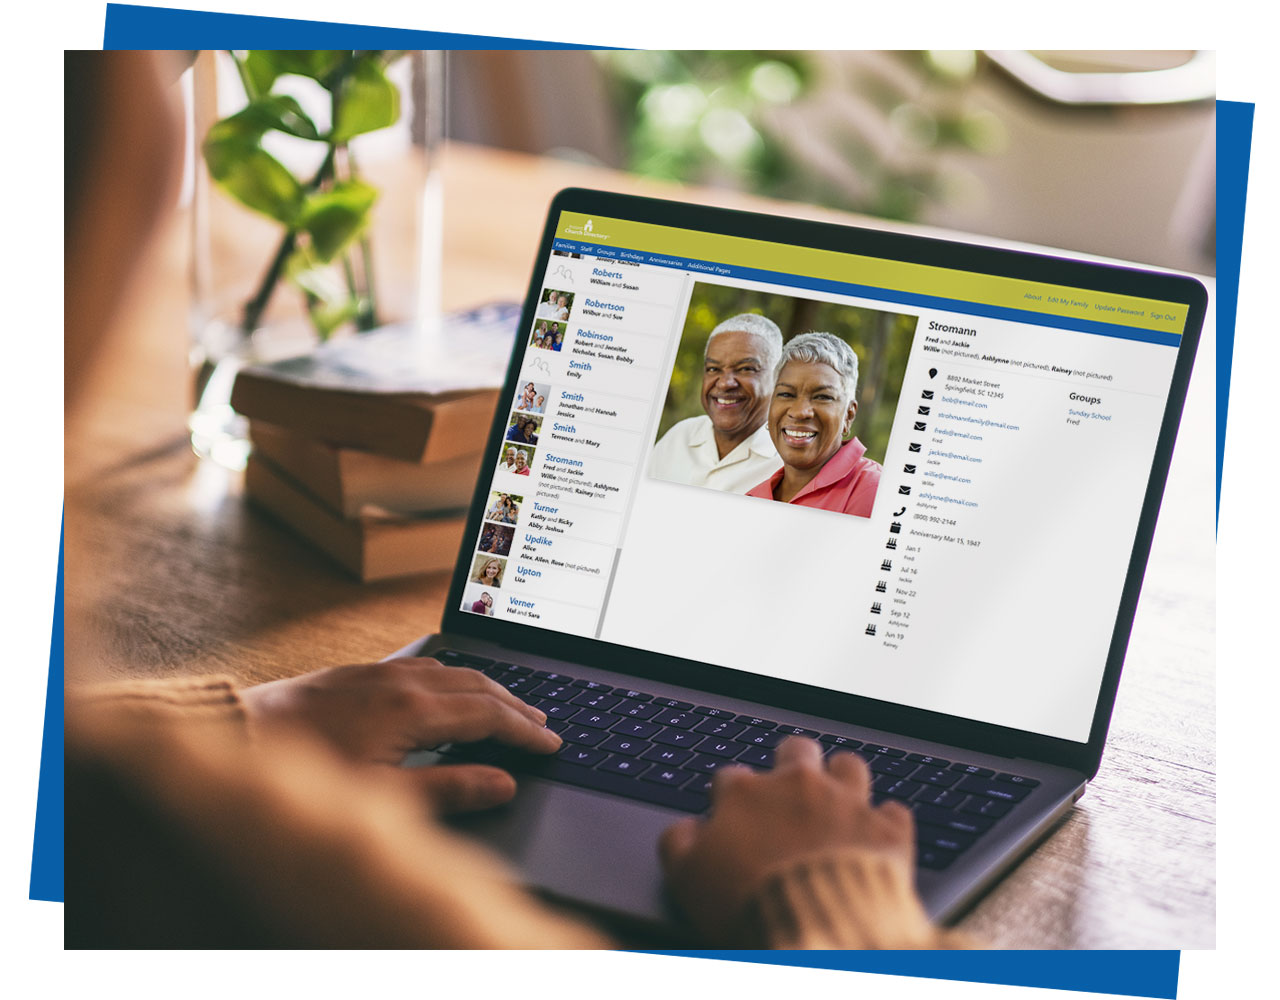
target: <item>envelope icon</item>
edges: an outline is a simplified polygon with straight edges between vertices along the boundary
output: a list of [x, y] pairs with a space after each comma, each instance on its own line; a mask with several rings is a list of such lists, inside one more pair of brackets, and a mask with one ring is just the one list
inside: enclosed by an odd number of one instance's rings
[[910, 495], [912, 490], [910, 486], [904, 485], [900, 485], [898, 491], [899, 495]]
[[904, 472], [910, 474], [916, 474], [916, 465], [912, 464], [905, 464], [904, 467]]
[[913, 442], [909, 444], [909, 452], [921, 452], [921, 444], [919, 443]]
[[925, 416], [929, 415], [931, 409], [929, 406], [921, 405], [918, 408], [918, 413]]
[[926, 431], [926, 423], [922, 421], [918, 421], [914, 423], [914, 431]]
[[923, 390], [921, 396], [922, 399], [930, 400], [934, 398], [934, 394], [933, 390]]

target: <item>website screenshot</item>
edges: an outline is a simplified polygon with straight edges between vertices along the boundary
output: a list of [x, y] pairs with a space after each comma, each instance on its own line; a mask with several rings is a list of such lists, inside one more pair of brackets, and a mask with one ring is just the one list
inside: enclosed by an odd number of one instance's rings
[[1187, 307], [1124, 296], [564, 212], [553, 248], [491, 481], [462, 610], [1067, 739], [1087, 739], [1176, 359]]

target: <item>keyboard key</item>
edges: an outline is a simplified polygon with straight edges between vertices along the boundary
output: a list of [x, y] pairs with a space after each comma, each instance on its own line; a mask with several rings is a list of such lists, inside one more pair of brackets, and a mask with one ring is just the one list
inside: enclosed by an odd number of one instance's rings
[[518, 676], [512, 677], [508, 674], [509, 679], [505, 678], [499, 682], [509, 691], [517, 694], [529, 692], [542, 683], [538, 679], [525, 676]]
[[659, 706], [625, 699], [613, 708], [613, 714], [644, 720], [650, 719], [654, 716], [663, 711]]
[[957, 790], [979, 795], [1012, 803], [1019, 802], [1029, 794], [1032, 789], [1003, 782], [998, 782], [974, 775], [965, 775], [959, 783], [955, 786]]
[[490, 658], [454, 650], [444, 649], [427, 655], [436, 659], [443, 664], [453, 666], [485, 667], [493, 665], [494, 661]]
[[927, 804], [946, 809], [952, 809], [966, 799], [966, 794], [949, 788], [933, 786], [927, 786], [916, 796], [915, 801], [923, 804]]
[[501, 680], [507, 673], [505, 666], [494, 664], [482, 667], [466, 664], [466, 666], [479, 670], [487, 676], [496, 680]]
[[937, 767], [922, 766], [912, 777], [916, 780], [932, 785], [943, 787], [950, 787], [956, 784], [963, 777], [960, 773]]
[[696, 706], [691, 710], [698, 714], [716, 719], [733, 720], [735, 713], [729, 710], [705, 706]]
[[549, 719], [545, 727], [561, 735], [570, 725], [567, 721], [556, 719]]
[[990, 769], [978, 766], [961, 763], [953, 763], [949, 769], [961, 772], [965, 774], [974, 775], [982, 777], [990, 777], [994, 776], [994, 771]]
[[707, 755], [700, 752], [684, 765], [686, 769], [707, 773], [713, 772], [719, 768], [735, 763], [730, 759]]
[[736, 737], [737, 741], [760, 747], [773, 748], [779, 745], [784, 737], [782, 734], [748, 726], [745, 730]]
[[571, 704], [607, 711], [615, 707], [622, 700], [617, 696], [600, 691], [584, 691], [571, 699]]
[[698, 747], [699, 753], [732, 760], [749, 747], [747, 744], [709, 737]]
[[551, 681], [545, 681], [532, 692], [541, 698], [565, 702], [570, 701], [578, 692], [568, 685]]
[[929, 755], [915, 753], [911, 753], [906, 756], [907, 760], [937, 768], [948, 768], [951, 762], [948, 760]]
[[896, 777], [892, 775], [880, 775], [872, 784], [873, 791], [880, 795], [903, 799], [909, 798], [925, 786], [908, 779]]
[[918, 866], [932, 870], [942, 870], [948, 867], [958, 856], [956, 852], [930, 847], [918, 847], [916, 859]]
[[737, 763], [765, 769], [772, 768], [774, 763], [774, 750], [758, 747], [750, 747], [735, 759]]
[[623, 721], [622, 717], [591, 709], [583, 709], [570, 720], [577, 725], [590, 727], [603, 730], [609, 729], [619, 722]]
[[638, 737], [644, 739], [648, 739], [661, 731], [661, 727], [651, 723], [624, 718], [611, 729], [613, 733]]
[[748, 716], [750, 715], [740, 715], [736, 717], [736, 721], [744, 723], [748, 726], [770, 730], [777, 728], [777, 723], [769, 720]]
[[1040, 783], [1038, 780], [1012, 774], [1008, 773], [998, 773], [995, 777], [997, 781], [1002, 781], [1029, 788], [1038, 787]]
[[640, 702], [652, 701], [653, 696], [649, 694], [635, 690], [618, 687], [613, 689], [612, 693], [619, 696], [624, 699]]
[[595, 746], [606, 738], [607, 734], [601, 730], [578, 726], [571, 721], [568, 726], [561, 734], [563, 742], [586, 746]]
[[653, 765], [626, 756], [613, 756], [598, 766], [600, 770], [636, 777], [644, 773]]
[[616, 735], [612, 735], [599, 745], [599, 749], [628, 756], [637, 756], [650, 748], [653, 744], [647, 741], [636, 738]]
[[868, 743], [863, 746], [862, 749], [880, 756], [895, 758], [901, 758], [905, 757], [905, 751], [890, 747]]
[[640, 755], [642, 759], [672, 766], [681, 766], [693, 756], [692, 750], [655, 745], [649, 750]]
[[607, 692], [611, 690], [611, 685], [601, 682], [583, 679], [578, 679], [571, 682], [572, 686], [589, 690], [595, 690]]
[[877, 757], [871, 764], [871, 771], [876, 774], [888, 775], [898, 777], [906, 777], [917, 769], [918, 765], [902, 760], [886, 757]]
[[524, 773], [581, 787], [602, 791], [691, 813], [705, 812], [709, 801], [707, 795], [635, 779], [634, 775], [613, 772], [604, 767], [579, 766], [557, 758], [521, 754], [520, 770]]
[[991, 818], [943, 809], [925, 804], [917, 806], [915, 810], [916, 822], [935, 826], [955, 832], [978, 836], [989, 830], [996, 821]]
[[917, 842], [920, 846], [928, 848], [938, 848], [949, 851], [962, 852], [972, 845], [976, 838], [971, 835], [961, 833], [926, 824], [917, 824], [916, 833]]
[[819, 735], [818, 731], [809, 729], [802, 727], [783, 724], [776, 727], [776, 730], [784, 735], [794, 735], [815, 738]]
[[713, 777], [708, 775], [697, 775], [683, 786], [685, 791], [694, 792], [704, 795], [709, 795], [713, 781]]
[[674, 787], [678, 787], [689, 781], [692, 776], [689, 772], [674, 768], [667, 768], [659, 766], [650, 769], [640, 776], [641, 780]]
[[499, 666], [505, 667], [508, 673], [524, 676], [529, 676], [534, 674], [532, 668], [510, 663], [500, 663]]
[[563, 674], [549, 671], [538, 670], [533, 672], [533, 676], [546, 681], [550, 681], [561, 684], [568, 684], [572, 682], [573, 678]]
[[676, 729], [669, 729], [655, 735], [653, 739], [655, 743], [669, 746], [693, 748], [707, 737], [689, 731]]
[[531, 706], [535, 706], [541, 700], [537, 696], [526, 693], [517, 693], [516, 696], [518, 699]]
[[680, 729], [691, 729], [701, 721], [700, 717], [688, 712], [676, 712], [668, 711], [660, 714], [653, 719], [655, 723]]
[[541, 699], [534, 704], [550, 718], [563, 720], [567, 721], [581, 709], [568, 703]]
[[693, 709], [693, 703], [672, 698], [664, 698], [660, 697], [653, 699], [653, 702], [661, 707], [681, 711]]
[[556, 755], [558, 759], [583, 767], [592, 767], [606, 759], [608, 754], [602, 751], [574, 745], [569, 745], [562, 748]]
[[1003, 817], [1012, 809], [1014, 804], [1009, 802], [977, 796], [971, 796], [959, 807], [959, 811], [964, 813], [984, 816], [996, 819]]
[[828, 745], [845, 749], [854, 750], [861, 747], [861, 742], [857, 740], [847, 737], [828, 734], [824, 734], [819, 737], [819, 741]]
[[694, 731], [707, 735], [718, 736], [727, 739], [733, 739], [746, 728], [743, 724], [719, 719], [709, 718], [694, 727]]

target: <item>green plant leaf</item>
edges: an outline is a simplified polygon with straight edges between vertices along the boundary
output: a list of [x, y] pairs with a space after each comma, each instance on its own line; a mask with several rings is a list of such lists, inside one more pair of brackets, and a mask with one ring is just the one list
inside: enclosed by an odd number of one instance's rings
[[378, 60], [372, 56], [360, 59], [340, 90], [336, 116], [330, 140], [335, 143], [347, 142], [352, 137], [386, 127], [395, 123], [399, 116], [399, 92], [395, 85], [386, 77]]
[[268, 94], [275, 81], [282, 71], [278, 68], [274, 53], [266, 50], [249, 50], [241, 63], [243, 74], [247, 81], [246, 89], [254, 91], [248, 95], [251, 99]]
[[258, 145], [255, 138], [235, 129], [218, 131], [229, 121], [223, 121], [214, 126], [203, 146], [203, 153], [211, 176], [222, 189], [249, 208], [291, 226], [302, 205], [303, 195], [300, 183], [282, 164]]
[[359, 312], [360, 307], [358, 302], [350, 297], [341, 302], [332, 304], [325, 303], [314, 306], [309, 311], [312, 322], [322, 340], [326, 340], [341, 326], [354, 320]]
[[378, 195], [377, 190], [364, 182], [348, 180], [337, 183], [330, 189], [307, 196], [298, 219], [298, 226], [310, 235], [312, 252], [319, 261], [329, 262], [363, 231], [370, 217], [370, 211]]
[[321, 261], [310, 247], [297, 249], [286, 262], [284, 272], [287, 279], [302, 291], [307, 300], [308, 314], [320, 337], [325, 340], [342, 325], [355, 319], [363, 303], [353, 295], [335, 266]]
[[267, 131], [274, 130], [304, 139], [317, 140], [321, 138], [318, 129], [295, 98], [281, 95], [268, 95], [252, 101], [237, 113], [215, 124], [210, 131], [210, 137], [219, 139], [233, 136], [256, 141]]
[[270, 81], [262, 91], [264, 94], [279, 75], [296, 74], [315, 79], [323, 84], [351, 55], [350, 51], [340, 50], [255, 50], [250, 52], [248, 57], [253, 67], [251, 71], [256, 83], [270, 75]]

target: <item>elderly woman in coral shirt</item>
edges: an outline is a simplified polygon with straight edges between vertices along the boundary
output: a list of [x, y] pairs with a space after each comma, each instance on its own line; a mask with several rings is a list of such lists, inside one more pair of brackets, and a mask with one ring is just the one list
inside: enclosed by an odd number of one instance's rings
[[857, 409], [856, 395], [858, 360], [850, 345], [830, 333], [816, 332], [798, 335], [783, 346], [768, 417], [768, 430], [783, 465], [774, 475], [749, 491], [746, 495], [865, 517], [871, 515], [882, 466], [865, 457], [866, 447], [855, 437], [848, 438]]

